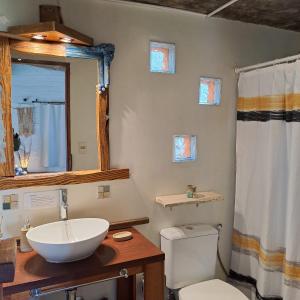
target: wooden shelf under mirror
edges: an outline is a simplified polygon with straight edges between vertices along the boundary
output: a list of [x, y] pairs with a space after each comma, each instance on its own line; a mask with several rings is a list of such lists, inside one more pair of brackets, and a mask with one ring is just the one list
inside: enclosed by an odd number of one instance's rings
[[59, 185], [78, 184], [89, 183], [101, 181], [107, 181], [121, 179], [128, 179], [130, 175], [129, 174], [129, 169], [114, 169], [106, 171], [95, 170], [75, 171], [59, 173], [52, 173], [30, 174], [22, 176], [9, 177], [0, 179], [0, 190], [13, 189], [26, 187], [39, 186], [48, 186]]
[[[110, 44], [102, 44], [91, 47], [58, 43], [34, 42], [28, 41], [26, 42], [13, 40], [12, 38], [0, 37], [0, 73], [2, 93], [2, 107], [0, 107], [0, 115], [2, 112], [2, 117], [0, 120], [0, 127], [4, 143], [0, 144], [0, 190], [25, 187], [47, 185], [60, 185], [75, 184], [118, 179], [125, 179], [129, 178], [129, 169], [110, 169], [109, 140], [109, 73], [110, 65], [114, 55], [114, 46]], [[69, 59], [81, 59], [84, 61], [91, 60], [95, 61], [98, 66], [93, 68], [99, 72], [95, 80], [96, 90], [96, 102], [94, 99], [87, 99], [87, 94], [80, 97], [88, 103], [94, 103], [96, 112], [95, 121], [96, 129], [90, 127], [85, 129], [85, 135], [90, 129], [94, 129], [97, 140], [89, 145], [96, 145], [95, 170], [84, 170], [75, 168], [68, 172], [65, 172], [66, 169], [55, 169], [56, 173], [49, 169], [49, 173], [34, 173], [33, 169], [30, 174], [19, 176], [14, 176], [14, 144], [12, 140], [13, 133], [12, 124], [12, 96], [11, 92], [12, 86], [12, 50], [23, 58], [27, 55], [39, 55], [44, 57], [48, 60], [58, 61], [64, 60], [67, 64]], [[73, 123], [82, 124], [87, 123], [82, 119], [75, 118]], [[43, 103], [37, 99], [29, 103]], [[83, 169], [94, 168], [93, 167], [83, 167]], [[23, 60], [19, 57], [19, 61]], [[38, 60], [38, 57], [33, 58]]]

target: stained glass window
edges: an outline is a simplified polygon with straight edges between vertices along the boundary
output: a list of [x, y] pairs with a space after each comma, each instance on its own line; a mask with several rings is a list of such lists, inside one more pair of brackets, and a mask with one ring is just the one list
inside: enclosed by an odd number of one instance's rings
[[173, 162], [179, 162], [192, 161], [196, 160], [196, 152], [197, 154], [196, 147], [196, 136], [194, 135], [176, 135], [174, 136], [173, 137]]
[[154, 42], [150, 42], [150, 71], [152, 72], [165, 73], [174, 74], [175, 72], [175, 46], [174, 44], [164, 43]]
[[208, 105], [219, 105], [221, 101], [221, 79], [215, 78], [202, 77], [200, 78], [199, 97], [199, 104]]

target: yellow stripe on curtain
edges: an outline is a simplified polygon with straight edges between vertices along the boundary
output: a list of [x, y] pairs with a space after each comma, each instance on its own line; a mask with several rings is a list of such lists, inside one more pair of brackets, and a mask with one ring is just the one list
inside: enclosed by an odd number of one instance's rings
[[241, 252], [245, 254], [254, 256], [258, 258], [261, 264], [269, 270], [273, 270], [276, 271], [281, 270], [287, 279], [300, 281], [300, 263], [294, 262], [290, 262], [285, 259], [285, 249], [282, 249], [274, 251], [269, 251], [262, 248], [259, 239], [249, 236], [242, 234], [236, 230], [234, 230], [233, 235], [233, 244], [234, 248]]
[[266, 96], [250, 97], [249, 98], [245, 97], [239, 97], [237, 104], [237, 110], [240, 111], [285, 111], [300, 110], [300, 93], [295, 94], [275, 95]]

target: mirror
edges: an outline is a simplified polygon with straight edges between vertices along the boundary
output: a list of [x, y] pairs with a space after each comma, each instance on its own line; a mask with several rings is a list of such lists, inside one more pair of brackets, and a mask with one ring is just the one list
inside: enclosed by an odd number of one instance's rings
[[12, 125], [14, 132], [14, 151], [16, 175], [23, 175], [27, 173], [47, 173], [98, 169], [98, 163], [96, 121], [96, 111], [95, 88], [98, 78], [97, 60], [93, 59], [66, 58], [36, 55], [21, 55], [13, 52], [12, 69]]

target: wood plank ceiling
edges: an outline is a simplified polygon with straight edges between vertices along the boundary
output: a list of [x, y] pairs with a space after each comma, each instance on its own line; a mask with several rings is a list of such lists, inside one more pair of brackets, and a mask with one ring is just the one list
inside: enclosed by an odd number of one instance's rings
[[[238, 20], [244, 22], [265, 25], [295, 31], [300, 31], [300, 0], [240, 0], [231, 6], [220, 12], [214, 16], [227, 19]], [[174, 8], [203, 14], [207, 14], [213, 11], [228, 2], [230, 0], [125, 0], [128, 2], [136, 2]]]

